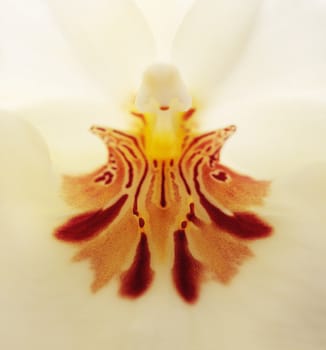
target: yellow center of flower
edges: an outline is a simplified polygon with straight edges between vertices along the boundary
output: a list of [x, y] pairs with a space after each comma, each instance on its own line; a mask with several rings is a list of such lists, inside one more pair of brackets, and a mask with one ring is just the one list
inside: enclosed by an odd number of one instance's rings
[[145, 71], [141, 85], [136, 98], [135, 105], [138, 111], [142, 113], [143, 119], [142, 133], [144, 137], [145, 150], [148, 157], [159, 159], [173, 158], [180, 154], [181, 146], [186, 132], [183, 118], [184, 114], [191, 106], [191, 98], [187, 91], [178, 71], [174, 66], [166, 64], [157, 64], [150, 67]]

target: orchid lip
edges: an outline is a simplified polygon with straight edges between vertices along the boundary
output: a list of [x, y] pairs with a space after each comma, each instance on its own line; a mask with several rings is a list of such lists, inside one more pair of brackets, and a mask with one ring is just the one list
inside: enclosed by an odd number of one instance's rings
[[119, 295], [133, 299], [142, 296], [151, 286], [162, 266], [171, 266], [171, 278], [180, 297], [188, 304], [194, 304], [199, 297], [201, 285], [209, 276], [223, 284], [229, 283], [237, 273], [242, 262], [253, 256], [248, 241], [266, 238], [272, 234], [273, 228], [249, 208], [254, 205], [261, 205], [269, 185], [269, 181], [258, 181], [238, 173], [220, 163], [220, 152], [225, 142], [237, 129], [232, 125], [213, 131], [202, 133], [197, 131], [193, 119], [197, 108], [189, 103], [189, 99], [176, 69], [168, 65], [151, 67], [146, 73], [132, 112], [136, 128], [126, 132], [95, 125], [90, 130], [103, 141], [108, 151], [107, 162], [90, 174], [78, 176], [66, 176], [63, 183], [64, 195], [69, 203], [84, 211], [69, 219], [55, 230], [54, 234], [57, 239], [79, 245], [80, 249], [73, 261], [89, 260], [95, 275], [91, 288], [94, 293], [106, 285], [113, 277], [118, 276], [120, 281]]

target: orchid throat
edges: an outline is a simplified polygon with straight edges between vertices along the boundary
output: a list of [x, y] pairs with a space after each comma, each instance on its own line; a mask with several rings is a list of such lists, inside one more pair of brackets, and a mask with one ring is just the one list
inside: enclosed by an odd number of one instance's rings
[[262, 205], [269, 188], [269, 181], [258, 181], [239, 173], [220, 163], [220, 152], [224, 143], [235, 131], [234, 125], [202, 134], [195, 130], [193, 119], [196, 111], [192, 104], [192, 100], [177, 70], [173, 66], [160, 64], [152, 66], [146, 71], [135, 101], [136, 111], [132, 112], [136, 126], [130, 133], [95, 125], [90, 129], [102, 139], [108, 150], [107, 162], [91, 173], [79, 176], [64, 176], [63, 190], [67, 203], [81, 210], [80, 214], [69, 219], [55, 230], [55, 238], [79, 246], [79, 252], [74, 256], [75, 261], [88, 260], [94, 273], [94, 279], [91, 287], [93, 292], [100, 290], [112, 279], [117, 279], [120, 284], [119, 292], [121, 296], [135, 299], [149, 290], [155, 278], [157, 269], [163, 266], [171, 271], [171, 279], [178, 293], [186, 303], [193, 303], [198, 299], [202, 283], [209, 278], [227, 285], [239, 271], [240, 266], [246, 259], [254, 257], [249, 245], [251, 240], [266, 238], [272, 234], [272, 227], [251, 211], [251, 207]]
[[135, 106], [138, 112], [142, 113], [143, 117], [143, 133], [145, 140], [145, 148], [147, 157], [161, 159], [175, 157], [181, 152], [181, 144], [187, 132], [185, 128], [184, 112], [191, 109], [192, 100], [178, 71], [174, 66], [166, 64], [157, 64], [150, 67], [145, 71], [141, 85], [135, 100]]

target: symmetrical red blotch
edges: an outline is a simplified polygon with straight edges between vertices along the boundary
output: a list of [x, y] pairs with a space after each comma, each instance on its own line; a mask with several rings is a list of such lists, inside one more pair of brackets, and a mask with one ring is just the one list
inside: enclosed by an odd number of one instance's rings
[[171, 270], [171, 278], [177, 291], [186, 303], [194, 303], [199, 297], [201, 284], [210, 278], [227, 285], [238, 272], [240, 265], [253, 254], [249, 246], [250, 241], [268, 237], [272, 232], [271, 226], [251, 211], [250, 207], [262, 205], [270, 183], [256, 180], [237, 173], [219, 162], [220, 152], [224, 143], [235, 130], [234, 126], [202, 134], [195, 134], [187, 125], [194, 112], [191, 108], [180, 119], [182, 133], [178, 134], [180, 150], [171, 157], [153, 157], [154, 151], [148, 152], [149, 143], [146, 134], [146, 117], [138, 113], [133, 113], [142, 122], [142, 127], [134, 134], [101, 127], [92, 126], [92, 131], [104, 141], [108, 150], [108, 162], [90, 174], [76, 177], [64, 176], [63, 189], [67, 202], [80, 210], [80, 214], [69, 219], [55, 230], [55, 238], [78, 246], [79, 252], [74, 256], [75, 261], [88, 260], [94, 273], [92, 290], [96, 292], [114, 278], [118, 278], [120, 285], [119, 294], [124, 297], [137, 298], [147, 291], [153, 282], [157, 268], [163, 266]]

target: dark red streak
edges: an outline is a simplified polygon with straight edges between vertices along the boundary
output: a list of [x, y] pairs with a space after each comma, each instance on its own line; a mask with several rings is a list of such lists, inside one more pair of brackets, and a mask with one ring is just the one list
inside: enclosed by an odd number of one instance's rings
[[[201, 144], [197, 145], [196, 146], [196, 150], [198, 150], [194, 152], [195, 155], [200, 154], [205, 147], [211, 145], [211, 140], [206, 140], [206, 141], [204, 140]], [[194, 156], [192, 155], [189, 159], [189, 160], [193, 159]]]
[[190, 203], [189, 207], [189, 211], [186, 216], [187, 220], [191, 222], [197, 226], [200, 226], [201, 222], [201, 220], [196, 216], [195, 211], [195, 207], [194, 203]]
[[222, 211], [211, 203], [200, 190], [200, 185], [198, 181], [198, 168], [202, 160], [201, 158], [196, 164], [194, 170], [194, 178], [195, 188], [198, 195], [200, 199], [200, 202], [205, 209], [207, 213], [212, 220], [217, 226], [231, 234], [239, 238], [246, 239], [258, 239], [263, 238], [269, 236], [272, 232], [272, 227], [264, 222], [255, 215], [249, 212], [235, 212], [233, 216], [229, 216]]
[[106, 209], [92, 212], [85, 213], [74, 217], [58, 228], [55, 232], [55, 238], [69, 242], [78, 242], [88, 240], [94, 237], [100, 233], [104, 228], [114, 221], [115, 218], [119, 215], [120, 211], [129, 196], [125, 194], [118, 199], [114, 204]]
[[165, 163], [163, 160], [161, 170], [161, 190], [160, 203], [163, 208], [166, 207], [167, 203], [166, 201], [165, 186]]
[[214, 151], [214, 153], [209, 156], [209, 165], [211, 168], [215, 165], [213, 164], [219, 160], [219, 158], [221, 147], [220, 147]]
[[181, 163], [183, 159], [182, 158], [181, 156], [179, 163], [178, 161], [178, 168], [181, 179], [184, 184], [186, 191], [190, 196], [191, 192], [190, 187], [185, 177], [182, 169], [182, 165]]
[[188, 194], [190, 195], [191, 193], [190, 187], [184, 175], [182, 168], [182, 164], [185, 157], [187, 153], [191, 148], [193, 146], [202, 139], [208, 136], [215, 134], [215, 131], [213, 131], [199, 136], [193, 139], [184, 151], [180, 158], [180, 159], [178, 163], [178, 167], [180, 176], [185, 186], [185, 188]]
[[105, 171], [103, 174], [95, 179], [95, 182], [99, 182], [103, 181], [105, 185], [107, 185], [111, 183], [113, 178], [113, 174], [109, 171]]
[[141, 236], [132, 265], [130, 266], [128, 270], [121, 275], [121, 286], [119, 291], [122, 296], [132, 298], [136, 298], [142, 295], [149, 287], [154, 277], [154, 273], [150, 266], [150, 253], [147, 240], [145, 233], [142, 233]]
[[131, 140], [136, 146], [139, 150], [140, 150], [137, 138], [136, 137], [126, 133], [119, 130], [114, 129], [113, 131], [112, 129], [112, 132], [124, 137], [127, 139]]
[[118, 151], [121, 155], [126, 163], [128, 167], [128, 181], [125, 186], [125, 188], [130, 188], [132, 184], [133, 180], [133, 166], [131, 162], [128, 159], [124, 152], [119, 149], [118, 150]]
[[132, 111], [131, 114], [136, 117], [141, 119], [141, 120], [145, 125], [145, 119], [143, 114], [141, 113], [139, 113]]
[[138, 199], [141, 188], [147, 175], [148, 169], [148, 163], [146, 159], [145, 164], [145, 168], [141, 179], [138, 185], [136, 190], [134, 203], [133, 208], [133, 214], [138, 216], [139, 215], [138, 208]]
[[189, 250], [187, 238], [184, 230], [177, 230], [174, 234], [174, 241], [175, 249], [174, 264], [172, 270], [173, 279], [176, 288], [180, 295], [186, 302], [191, 303], [195, 303], [199, 296], [200, 283], [202, 274], [202, 265], [199, 261], [194, 258]]
[[185, 121], [191, 118], [194, 113], [196, 110], [195, 108], [192, 108], [190, 109], [183, 114], [183, 120]]
[[143, 228], [145, 224], [145, 220], [141, 217], [139, 219], [139, 227], [142, 228]]
[[188, 161], [190, 161], [190, 162], [197, 156], [201, 153], [201, 151], [197, 151], [193, 153], [190, 157]]
[[122, 147], [126, 148], [133, 157], [133, 158], [137, 159], [137, 157], [135, 153], [132, 148], [126, 145], [122, 145]]
[[145, 168], [142, 176], [135, 193], [135, 198], [133, 208], [133, 214], [138, 216], [139, 215], [138, 208], [138, 199], [141, 188], [144, 182], [147, 175], [148, 169], [148, 162], [146, 157], [140, 146], [136, 137], [127, 134], [118, 130], [113, 130], [113, 132], [122, 136], [123, 136], [132, 141], [139, 151], [142, 157], [145, 164]]

